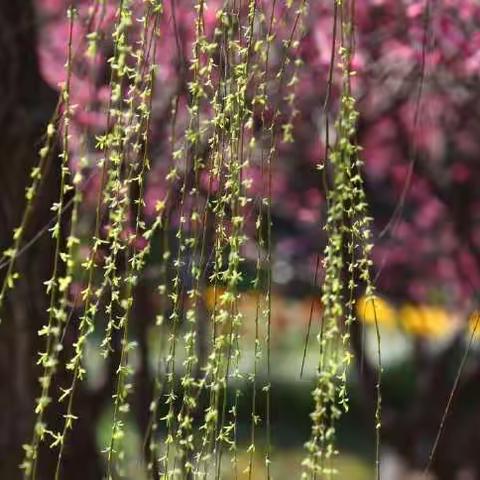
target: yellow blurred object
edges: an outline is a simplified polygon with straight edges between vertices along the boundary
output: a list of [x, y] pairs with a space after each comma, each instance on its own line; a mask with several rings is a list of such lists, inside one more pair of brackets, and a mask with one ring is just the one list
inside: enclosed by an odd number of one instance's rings
[[207, 308], [211, 311], [214, 309], [215, 305], [219, 303], [219, 299], [224, 292], [226, 291], [224, 287], [216, 286], [218, 287], [209, 286], [205, 291], [204, 296], [204, 300]]
[[[402, 328], [407, 334], [439, 339], [449, 334], [458, 327], [453, 313], [439, 306], [425, 304], [421, 305], [407, 304], [397, 308], [385, 299], [378, 296], [371, 297], [363, 296], [357, 300], [355, 305], [357, 317], [360, 321], [367, 325], [373, 326], [377, 320], [379, 326], [387, 328]], [[280, 295], [273, 294], [272, 304], [271, 323], [274, 335], [281, 336], [293, 325], [303, 328], [305, 323], [308, 322], [312, 299], [308, 297], [299, 300], [286, 298]], [[240, 295], [238, 301], [238, 309], [243, 315], [243, 330], [254, 335], [255, 319], [258, 310], [261, 327], [265, 322], [265, 300], [263, 296], [258, 297], [258, 291], [251, 290]], [[204, 298], [207, 307], [211, 312], [215, 305], [215, 298], [218, 305], [220, 296], [226, 291], [224, 287], [218, 286], [205, 289]], [[474, 331], [480, 311], [471, 313], [468, 322], [470, 334]], [[475, 332], [475, 338], [480, 339], [480, 319]], [[322, 306], [318, 304], [313, 312], [317, 319]]]
[[468, 331], [469, 335], [473, 335], [476, 340], [480, 339], [480, 311], [478, 310], [474, 310], [471, 314], [468, 319]]
[[376, 321], [379, 325], [390, 327], [395, 327], [397, 315], [396, 310], [385, 300], [380, 297], [369, 297], [363, 296], [357, 300], [356, 307], [357, 317], [366, 324], [374, 325]]
[[453, 326], [449, 316], [448, 311], [439, 307], [422, 305], [421, 306], [409, 305], [405, 305], [400, 309], [399, 314], [402, 326], [407, 332], [415, 335], [438, 338], [446, 335], [451, 332]]

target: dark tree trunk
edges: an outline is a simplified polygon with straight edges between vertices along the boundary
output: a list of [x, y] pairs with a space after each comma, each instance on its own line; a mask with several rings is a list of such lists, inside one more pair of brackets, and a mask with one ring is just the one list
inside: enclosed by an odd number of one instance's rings
[[[46, 231], [17, 259], [16, 268], [21, 276], [14, 290], [9, 292], [1, 314], [0, 335], [0, 479], [14, 480], [21, 477], [19, 466], [23, 458], [22, 444], [30, 442], [34, 420], [34, 402], [39, 393], [38, 378], [40, 371], [36, 364], [38, 353], [44, 349], [44, 339], [36, 334], [46, 320], [47, 301], [44, 283], [51, 275], [53, 252], [53, 244], [46, 227], [52, 215], [49, 207], [58, 195], [60, 170], [58, 158], [54, 157], [43, 184], [27, 229], [26, 241], [42, 230]], [[36, 54], [35, 15], [32, 2], [26, 0], [16, 1], [0, 0], [0, 89], [2, 97], [0, 101], [0, 246], [1, 252], [12, 245], [12, 231], [20, 222], [25, 204], [24, 195], [32, 167], [38, 163], [38, 154], [43, 133], [56, 105], [57, 95], [41, 78]], [[95, 440], [94, 418], [99, 412], [89, 407], [87, 392], [80, 391], [75, 406], [84, 415], [77, 425], [74, 448], [66, 447], [63, 478], [96, 480], [101, 477]], [[40, 458], [38, 480], [52, 479], [52, 468], [56, 455], [43, 451]], [[53, 384], [52, 394], [57, 395], [58, 385]], [[0, 271], [0, 282], [4, 279], [5, 269]], [[58, 422], [63, 421], [57, 411], [56, 417]], [[52, 425], [53, 430], [60, 425]]]

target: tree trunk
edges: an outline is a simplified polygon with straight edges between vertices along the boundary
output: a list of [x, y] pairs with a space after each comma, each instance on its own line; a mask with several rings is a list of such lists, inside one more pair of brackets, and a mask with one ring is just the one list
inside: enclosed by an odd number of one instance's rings
[[[44, 339], [36, 333], [46, 321], [47, 300], [44, 283], [51, 275], [53, 252], [53, 245], [47, 225], [53, 214], [49, 208], [58, 196], [60, 168], [58, 157], [54, 157], [38, 198], [27, 229], [26, 242], [41, 230], [45, 232], [17, 259], [16, 269], [21, 276], [14, 290], [9, 292], [1, 314], [0, 335], [0, 479], [14, 480], [21, 477], [19, 466], [23, 458], [22, 444], [30, 442], [34, 420], [34, 403], [40, 389], [37, 379], [40, 371], [36, 363], [40, 351], [44, 350]], [[2, 252], [12, 244], [12, 231], [20, 222], [25, 205], [24, 195], [32, 167], [38, 163], [38, 152], [46, 126], [55, 108], [57, 96], [41, 78], [36, 54], [35, 17], [32, 1], [16, 1], [0, 0], [0, 90], [2, 94], [0, 105], [0, 248]], [[75, 448], [67, 448], [62, 478], [96, 480], [101, 477], [95, 440], [95, 425], [89, 412], [88, 401], [80, 391], [77, 403], [86, 414], [75, 432]], [[37, 479], [42, 480], [51, 479], [56, 454], [42, 452]], [[58, 384], [53, 384], [52, 393], [57, 396]], [[0, 282], [5, 277], [4, 267], [0, 272]], [[58, 422], [62, 421], [61, 416], [57, 414]]]

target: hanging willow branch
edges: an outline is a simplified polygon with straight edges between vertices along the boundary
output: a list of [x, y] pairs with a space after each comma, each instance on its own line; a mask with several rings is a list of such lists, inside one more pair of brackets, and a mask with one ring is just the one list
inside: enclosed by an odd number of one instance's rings
[[[331, 183], [327, 193], [327, 203], [328, 207], [326, 224], [327, 240], [323, 261], [324, 277], [322, 288], [322, 322], [318, 340], [320, 356], [317, 368], [317, 383], [313, 393], [315, 408], [311, 415], [312, 421], [311, 437], [306, 446], [308, 454], [303, 463], [304, 469], [303, 477], [315, 479], [324, 475], [330, 476], [336, 473], [333, 460], [338, 453], [335, 445], [336, 425], [343, 412], [348, 411], [347, 372], [353, 358], [350, 346], [350, 327], [355, 320], [354, 307], [357, 289], [361, 283], [365, 288], [365, 296], [374, 303], [374, 291], [370, 276], [371, 261], [370, 254], [372, 248], [370, 224], [360, 170], [362, 163], [359, 156], [360, 148], [355, 142], [358, 113], [352, 91], [351, 78], [355, 73], [351, 67], [354, 50], [354, 1], [335, 1], [334, 32], [339, 22], [340, 37], [338, 48], [339, 68], [342, 80], [342, 84], [338, 117], [335, 124], [336, 137], [335, 144], [329, 148], [328, 166]], [[377, 477], [379, 474], [379, 442], [381, 398], [379, 377], [377, 387], [376, 429], [377, 433]], [[380, 341], [377, 324], [379, 375], [381, 371]], [[335, 55], [332, 56], [331, 72], [334, 67]], [[321, 164], [320, 169], [326, 168]]]
[[[72, 165], [71, 127], [75, 111], [72, 99], [74, 9], [69, 9], [70, 27], [65, 83], [54, 120], [49, 124], [39, 164], [32, 172], [25, 215], [3, 260], [8, 271], [0, 290], [0, 305], [16, 281], [15, 260], [21, 249], [25, 227], [58, 133], [61, 145], [61, 184], [59, 200], [53, 205], [55, 253], [51, 279], [47, 282], [48, 322], [39, 333], [47, 342], [39, 358], [41, 393], [36, 404], [36, 420], [31, 442], [25, 446], [24, 479], [35, 480], [42, 445], [47, 442], [56, 453], [55, 480], [61, 480], [65, 453], [77, 420], [75, 397], [80, 384], [88, 376], [85, 351], [95, 335], [100, 339], [98, 348], [104, 360], [114, 354], [115, 369], [111, 403], [109, 439], [104, 447], [107, 480], [123, 476], [125, 469], [127, 425], [134, 382], [136, 344], [132, 320], [136, 289], [156, 241], [162, 244], [160, 279], [156, 286], [162, 303], [155, 317], [155, 327], [162, 335], [158, 367], [152, 374], [154, 386], [144, 443], [148, 479], [221, 479], [228, 459], [237, 478], [239, 449], [238, 430], [244, 384], [253, 390], [249, 413], [248, 478], [255, 476], [254, 456], [260, 435], [265, 436], [264, 457], [266, 479], [270, 479], [274, 439], [271, 433], [272, 374], [271, 349], [272, 325], [272, 185], [279, 142], [292, 142], [296, 115], [295, 92], [302, 63], [298, 53], [308, 8], [306, 0], [236, 2], [227, 0], [217, 10], [213, 29], [206, 24], [207, 1], [197, 0], [192, 11], [195, 21], [190, 59], [183, 59], [185, 47], [176, 16], [181, 2], [120, 0], [112, 30], [113, 52], [109, 59], [110, 73], [105, 131], [96, 136], [96, 144], [74, 173]], [[347, 375], [351, 359], [350, 334], [357, 288], [362, 285], [372, 302], [370, 221], [361, 176], [360, 148], [356, 143], [357, 112], [351, 85], [354, 38], [353, 0], [335, 1], [334, 41], [328, 90], [330, 95], [337, 46], [341, 87], [334, 144], [329, 149], [326, 233], [328, 238], [324, 253], [323, 316], [318, 342], [319, 353], [311, 434], [303, 467], [303, 478], [320, 478], [334, 474], [336, 424], [342, 413], [348, 410]], [[152, 160], [152, 117], [163, 31], [167, 10], [171, 16], [182, 77], [173, 99], [165, 184], [168, 192], [157, 201], [154, 219], [145, 220], [145, 189]], [[239, 306], [245, 287], [250, 218], [255, 218], [254, 235], [257, 257], [252, 285], [257, 291], [251, 371], [245, 371], [242, 330], [247, 320]], [[105, 13], [105, 1], [95, 1], [87, 19], [88, 35], [80, 49], [95, 59]], [[82, 192], [93, 175], [99, 179], [94, 218], [88, 234], [81, 236]], [[68, 326], [74, 339], [66, 365], [70, 380], [57, 392], [49, 391], [58, 370], [59, 354], [66, 345]], [[262, 174], [260, 194], [252, 194], [251, 165], [258, 165]], [[62, 418], [58, 432], [47, 424], [45, 412], [53, 407]], [[72, 302], [68, 291], [75, 281], [83, 284], [80, 300]], [[200, 330], [208, 340], [208, 356], [199, 359]], [[377, 413], [377, 468], [380, 424], [380, 380], [379, 376]], [[208, 312], [202, 303], [208, 288], [214, 300]], [[88, 245], [88, 254], [81, 260], [80, 244]], [[279, 24], [289, 21], [282, 38]], [[259, 400], [261, 395], [266, 399], [263, 412]], [[80, 143], [88, 145], [87, 132]]]

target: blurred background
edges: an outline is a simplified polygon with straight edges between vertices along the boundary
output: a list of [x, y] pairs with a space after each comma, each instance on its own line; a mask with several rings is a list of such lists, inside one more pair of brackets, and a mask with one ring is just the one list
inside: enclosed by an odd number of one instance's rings
[[[383, 367], [381, 471], [383, 480], [480, 480], [480, 331], [477, 327], [480, 280], [480, 3], [476, 0], [357, 0], [353, 88], [360, 112], [357, 139], [362, 148], [363, 172], [373, 227], [373, 274], [377, 290], [375, 303], [380, 331]], [[330, 101], [326, 102], [333, 35], [331, 1], [311, 1], [297, 52], [302, 61], [296, 68], [296, 95], [293, 103], [280, 91], [276, 103], [284, 116], [293, 120], [293, 138], [283, 138], [273, 167], [272, 340], [272, 479], [285, 480], [298, 477], [308, 434], [318, 347], [315, 339], [321, 324], [321, 268], [314, 283], [316, 261], [325, 246], [325, 195], [317, 165], [324, 163], [326, 129], [333, 144], [339, 89], [335, 70]], [[0, 249], [4, 252], [11, 245], [11, 233], [21, 219], [30, 170], [37, 162], [43, 134], [56, 105], [60, 83], [65, 80], [66, 45], [68, 37], [67, 2], [59, 0], [23, 0], [19, 2], [0, 1]], [[37, 331], [44, 322], [46, 301], [43, 283], [50, 276], [52, 244], [45, 232], [59, 183], [59, 164], [52, 162], [28, 229], [29, 247], [17, 262], [23, 278], [9, 296], [0, 330], [0, 479], [19, 479], [18, 466], [23, 455], [21, 446], [31, 434], [34, 399], [38, 395], [36, 357], [43, 347]], [[164, 273], [161, 261], [165, 246], [161, 239], [154, 242], [151, 257], [137, 286], [132, 325], [138, 347], [132, 358], [137, 386], [133, 398], [127, 437], [126, 478], [145, 479], [142, 451], [158, 358], [164, 354], [169, 325], [155, 320], [166, 300], [157, 287]], [[352, 341], [355, 358], [349, 373], [350, 409], [338, 427], [339, 478], [353, 480], [374, 478], [375, 436], [374, 422], [377, 343], [373, 308], [359, 292]], [[100, 355], [101, 332], [94, 332], [87, 345], [87, 377], [76, 400], [80, 419], [74, 445], [66, 450], [65, 479], [100, 479], [102, 470], [101, 450], [108, 440], [111, 396], [115, 358], [105, 361]], [[155, 205], [169, 187], [165, 179], [170, 163], [169, 129], [172, 99], [180, 97], [179, 130], [188, 122], [186, 106], [188, 74], [183, 67], [189, 56], [179, 57], [172, 25], [172, 6], [165, 1], [152, 120], [152, 166], [145, 193], [147, 217], [155, 215]], [[72, 102], [78, 105], [72, 128], [72, 170], [88, 157], [93, 166], [95, 136], [104, 131], [109, 75], [107, 60], [112, 48], [111, 33], [117, 5], [107, 1], [96, 60], [81, 56], [73, 72]], [[245, 244], [245, 279], [239, 308], [244, 315], [241, 371], [245, 372], [245, 383], [238, 386], [246, 419], [251, 401], [251, 386], [246, 375], [252, 368], [258, 293], [252, 287], [257, 253], [252, 239]], [[99, 181], [95, 175], [85, 188], [80, 228], [84, 239], [79, 254], [85, 259]], [[191, 1], [176, 1], [176, 20], [182, 52], [190, 52], [194, 19]], [[79, 14], [74, 26], [74, 49], [89, 31], [86, 22], [92, 2], [77, 2]], [[428, 477], [423, 476], [453, 386], [455, 391]], [[248, 466], [249, 421], [239, 425], [239, 440], [245, 448], [238, 452], [239, 465]], [[278, 45], [287, 35], [294, 15], [278, 6]], [[253, 194], [263, 191], [261, 165], [252, 163]], [[211, 288], [203, 286], [202, 307], [207, 315], [213, 304]], [[309, 319], [313, 320], [303, 376], [300, 371]], [[260, 434], [256, 478], [265, 477]], [[207, 29], [213, 25], [218, 2], [211, 1], [206, 19]], [[236, 478], [227, 463], [221, 478]], [[201, 343], [199, 355], [205, 357], [208, 346]], [[73, 294], [83, 289], [80, 283], [72, 285]], [[45, 472], [50, 460], [46, 452]]]

